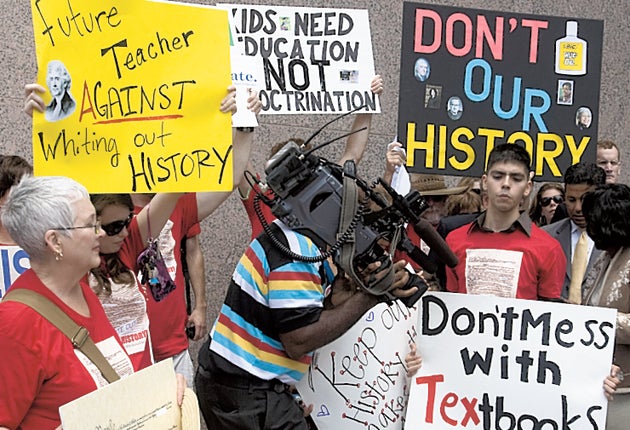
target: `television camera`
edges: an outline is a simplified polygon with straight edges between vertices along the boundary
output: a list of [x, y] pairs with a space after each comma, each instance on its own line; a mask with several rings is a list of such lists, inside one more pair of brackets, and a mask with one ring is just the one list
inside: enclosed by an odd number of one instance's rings
[[[356, 175], [354, 163], [350, 160], [342, 167], [314, 154], [316, 150], [332, 142], [328, 142], [308, 151], [293, 141], [289, 141], [269, 160], [265, 169], [267, 186], [272, 191], [273, 199], [258, 193], [254, 200], [254, 207], [265, 230], [279, 249], [294, 259], [313, 262], [320, 261], [332, 256], [334, 262], [367, 291], [386, 300], [396, 299], [389, 292], [393, 279], [393, 254], [396, 249], [404, 251], [427, 272], [436, 272], [437, 264], [410, 241], [405, 230], [405, 224], [410, 222], [423, 239], [430, 236], [429, 245], [439, 249], [438, 256], [445, 257], [447, 265], [455, 265], [457, 259], [431, 225], [420, 218], [421, 213], [428, 208], [428, 204], [418, 191], [412, 191], [403, 197], [380, 178], [370, 185]], [[294, 253], [274, 237], [260, 210], [260, 199], [269, 206], [273, 214], [290, 228], [311, 237], [322, 251], [321, 257], [305, 257]], [[409, 297], [400, 299], [410, 308], [428, 288], [423, 279], [414, 273], [410, 273], [410, 279], [404, 289], [418, 287], [418, 291]], [[358, 274], [370, 264], [379, 260], [382, 264], [366, 283]]]

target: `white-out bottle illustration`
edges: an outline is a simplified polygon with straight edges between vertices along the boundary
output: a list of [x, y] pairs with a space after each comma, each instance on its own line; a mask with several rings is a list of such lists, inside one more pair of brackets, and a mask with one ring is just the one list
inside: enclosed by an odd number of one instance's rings
[[565, 75], [582, 75], [586, 74], [587, 68], [587, 42], [577, 36], [578, 32], [578, 25], [577, 21], [566, 21], [566, 33], [565, 37], [561, 38], [556, 41], [555, 52], [555, 73]]

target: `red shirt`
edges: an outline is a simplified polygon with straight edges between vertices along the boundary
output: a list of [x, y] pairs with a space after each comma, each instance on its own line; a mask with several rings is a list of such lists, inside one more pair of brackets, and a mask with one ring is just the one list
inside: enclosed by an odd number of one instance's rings
[[[481, 227], [485, 219], [485, 213], [472, 223], [463, 226], [453, 231], [447, 236], [446, 241], [459, 260], [459, 264], [454, 268], [446, 268], [447, 282], [446, 287], [448, 291], [463, 293], [488, 293], [508, 297], [536, 300], [540, 297], [553, 299], [560, 298], [566, 267], [566, 259], [559, 243], [547, 233], [532, 223], [525, 212], [507, 232], [488, 232]], [[512, 294], [511, 280], [515, 288], [515, 294]]]
[[[0, 369], [0, 427], [27, 430], [53, 429], [60, 425], [59, 407], [97, 389], [97, 385], [106, 384], [98, 372], [90, 371], [81, 359], [88, 360], [79, 351], [74, 349], [69, 339], [58, 329], [30, 307], [18, 302], [2, 302], [0, 306], [0, 350], [2, 354]], [[99, 348], [113, 365], [115, 361], [107, 351], [106, 343], [115, 350], [122, 366], [114, 365], [121, 377], [132, 373], [131, 363], [122, 346], [97, 297], [86, 284], [81, 285], [90, 313], [89, 317], [80, 315], [66, 305], [44, 285], [32, 270], [28, 270], [15, 281], [11, 289], [25, 288], [38, 292], [53, 302], [78, 324], [86, 328]]]
[[[251, 189], [246, 197], [241, 197], [241, 200], [246, 210], [252, 230], [251, 239], [255, 239], [258, 235], [264, 231], [263, 227], [256, 213], [254, 206], [254, 199], [256, 195], [260, 190], [257, 184]], [[271, 208], [261, 201], [259, 201], [259, 205], [267, 224], [271, 225], [276, 218], [271, 211]], [[273, 198], [273, 194], [269, 189], [264, 195], [270, 198]]]

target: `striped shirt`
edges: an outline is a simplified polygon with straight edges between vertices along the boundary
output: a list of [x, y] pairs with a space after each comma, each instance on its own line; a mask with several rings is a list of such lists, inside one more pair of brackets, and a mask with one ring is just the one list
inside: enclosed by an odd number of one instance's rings
[[[312, 324], [318, 320], [323, 308], [324, 292], [334, 276], [327, 262], [308, 263], [292, 259], [281, 252], [272, 242], [268, 235], [263, 233], [252, 242], [240, 260], [233, 274], [226, 298], [211, 333], [210, 354], [225, 360], [212, 360], [219, 364], [220, 370], [230, 373], [248, 373], [264, 380], [278, 379], [287, 384], [294, 384], [305, 374], [311, 361], [312, 352], [296, 360], [288, 358], [278, 335]], [[295, 253], [313, 258], [322, 254], [310, 238], [291, 230], [277, 220], [272, 226], [274, 236]]]

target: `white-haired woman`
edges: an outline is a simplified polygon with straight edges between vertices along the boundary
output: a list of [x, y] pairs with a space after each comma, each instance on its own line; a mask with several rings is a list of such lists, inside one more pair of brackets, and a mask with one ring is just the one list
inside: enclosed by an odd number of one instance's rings
[[[31, 256], [31, 268], [20, 276], [11, 287], [11, 291], [25, 289], [38, 293], [52, 302], [77, 324], [86, 328], [94, 341], [122, 378], [133, 373], [133, 366], [120, 340], [108, 319], [99, 300], [89, 287], [80, 281], [90, 269], [98, 266], [101, 262], [99, 240], [103, 234], [93, 205], [85, 188], [73, 180], [62, 177], [26, 177], [12, 189], [2, 209], [2, 222], [14, 240]], [[59, 407], [98, 388], [104, 382], [98, 371], [84, 355], [75, 350], [69, 338], [36, 311], [24, 304], [13, 301], [0, 302], [0, 350], [3, 356], [0, 372], [0, 429], [51, 429], [60, 426]], [[181, 404], [184, 386], [180, 377], [177, 397]]]
[[[109, 322], [98, 299], [88, 287], [82, 287], [80, 281], [90, 269], [100, 264], [99, 239], [103, 234], [87, 192], [84, 187], [72, 180], [61, 177], [28, 177], [14, 187], [2, 209], [2, 221], [12, 238], [31, 256], [31, 269], [18, 278], [12, 286], [12, 290], [27, 289], [37, 292], [51, 301], [79, 325], [86, 327], [97, 345], [107, 345], [123, 359], [117, 366], [121, 375], [132, 374], [133, 368], [113, 328]], [[96, 389], [98, 379], [80, 359], [69, 339], [37, 312], [24, 304], [9, 301], [0, 304], [0, 348], [3, 352], [3, 364], [0, 368], [0, 383], [2, 390], [0, 405], [0, 425], [9, 428], [54, 428], [60, 424], [58, 407]]]

